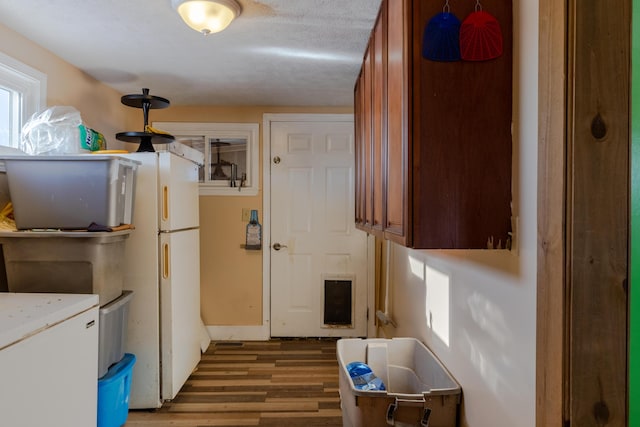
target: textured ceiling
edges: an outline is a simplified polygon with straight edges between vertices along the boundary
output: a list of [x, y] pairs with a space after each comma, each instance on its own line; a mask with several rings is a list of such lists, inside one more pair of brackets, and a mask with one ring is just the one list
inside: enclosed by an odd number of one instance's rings
[[1, 0], [0, 5], [0, 22], [124, 94], [139, 93], [144, 86], [150, 88], [152, 94], [167, 98], [175, 105], [352, 106], [353, 87], [379, 6], [381, 0], [240, 0], [242, 14], [223, 32], [204, 36], [187, 27], [167, 0]]

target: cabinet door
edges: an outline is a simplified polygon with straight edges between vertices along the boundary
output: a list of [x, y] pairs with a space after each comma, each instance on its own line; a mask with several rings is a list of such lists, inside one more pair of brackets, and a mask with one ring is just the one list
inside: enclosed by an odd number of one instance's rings
[[365, 221], [365, 203], [364, 156], [364, 122], [365, 118], [363, 110], [364, 102], [364, 76], [363, 78], [362, 68], [356, 83], [354, 93], [354, 123], [355, 167], [355, 223], [357, 228], [363, 228]]
[[357, 77], [354, 89], [354, 160], [355, 158], [354, 170], [355, 184], [354, 189], [355, 193], [354, 206], [354, 220], [357, 228], [359, 226], [361, 217], [360, 200], [362, 193], [360, 189], [360, 173], [359, 175], [360, 167], [359, 156], [361, 144], [360, 139], [361, 117], [359, 95], [360, 97], [360, 76]]
[[410, 172], [408, 168], [408, 110], [409, 106], [408, 93], [408, 32], [407, 25], [409, 21], [408, 14], [408, 0], [385, 0], [382, 7], [387, 9], [387, 29], [386, 33], [387, 49], [386, 80], [386, 123], [387, 129], [385, 174], [386, 178], [384, 237], [388, 239], [409, 247], [412, 243], [410, 236], [408, 213], [411, 208], [411, 200], [408, 196], [408, 184], [410, 177]]
[[356, 224], [357, 228], [367, 232], [371, 231], [373, 220], [372, 149], [372, 61], [371, 48], [367, 47], [360, 74], [356, 86], [355, 102], [356, 108], [355, 116], [356, 126], [355, 142], [356, 146], [356, 157], [355, 161], [356, 169]]
[[385, 77], [386, 43], [384, 39], [385, 30], [384, 26], [386, 14], [381, 11], [372, 32], [364, 58], [360, 75], [356, 85], [355, 103], [356, 123], [356, 174], [358, 182], [356, 186], [356, 223], [358, 228], [382, 238], [384, 221], [384, 193], [383, 189], [384, 175], [384, 147], [386, 140], [386, 121], [384, 116], [385, 106]]
[[[481, 249], [491, 246], [505, 248], [511, 230], [512, 116], [512, 1], [483, 0], [482, 6], [492, 14], [500, 25], [503, 41], [502, 54], [495, 59], [480, 61], [437, 62], [423, 59], [421, 48], [425, 22], [442, 10], [440, 5], [430, 2], [412, 0], [411, 4], [410, 61], [410, 129], [409, 142], [411, 177], [411, 247], [426, 249]], [[473, 2], [458, 5], [456, 13], [463, 17], [475, 12]]]
[[384, 201], [383, 184], [383, 148], [386, 143], [386, 138], [385, 95], [386, 87], [385, 80], [386, 44], [384, 38], [386, 31], [386, 10], [382, 7], [373, 30], [370, 49], [372, 53], [372, 137], [371, 141], [372, 147], [371, 159], [372, 163], [371, 179], [372, 183], [372, 214], [371, 233], [381, 238], [383, 230], [383, 205]]
[[370, 45], [365, 54], [363, 66], [363, 114], [364, 120], [363, 125], [364, 169], [364, 179], [365, 201], [364, 212], [365, 210], [365, 227], [367, 231], [370, 231], [373, 220], [373, 212], [372, 161], [372, 121], [373, 117], [372, 112], [372, 50]]

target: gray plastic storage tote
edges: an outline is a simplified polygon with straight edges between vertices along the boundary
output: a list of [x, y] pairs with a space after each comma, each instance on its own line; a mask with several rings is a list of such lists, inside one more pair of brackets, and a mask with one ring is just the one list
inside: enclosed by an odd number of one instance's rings
[[[337, 354], [339, 365], [339, 384], [344, 427], [384, 427], [389, 425], [404, 426], [457, 427], [458, 411], [462, 389], [430, 350], [419, 341], [413, 338], [394, 338], [392, 339], [340, 339], [337, 343]], [[346, 366], [352, 362], [362, 362], [367, 364], [378, 378], [382, 379], [387, 390], [362, 390], [355, 387]]]

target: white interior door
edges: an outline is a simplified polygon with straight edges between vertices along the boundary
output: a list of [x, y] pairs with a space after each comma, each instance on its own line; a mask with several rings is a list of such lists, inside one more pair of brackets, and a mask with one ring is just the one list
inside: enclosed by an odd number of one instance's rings
[[271, 336], [366, 336], [367, 321], [366, 317], [367, 303], [366, 234], [354, 228], [354, 149], [353, 122], [271, 122], [271, 148], [270, 174], [271, 180], [270, 248], [264, 248], [270, 250]]

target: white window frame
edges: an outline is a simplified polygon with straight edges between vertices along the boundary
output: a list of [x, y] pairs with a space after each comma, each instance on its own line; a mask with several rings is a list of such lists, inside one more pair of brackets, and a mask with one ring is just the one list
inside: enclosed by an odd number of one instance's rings
[[0, 86], [21, 94], [22, 100], [19, 113], [17, 117], [12, 117], [13, 126], [10, 141], [12, 147], [17, 148], [19, 144], [20, 133], [23, 125], [33, 114], [43, 109], [46, 105], [47, 81], [47, 75], [1, 52], [0, 53]]
[[210, 144], [205, 143], [205, 181], [199, 184], [199, 194], [203, 196], [256, 196], [259, 191], [259, 125], [255, 123], [219, 123], [207, 122], [203, 123], [191, 122], [153, 122], [153, 127], [177, 136], [204, 136], [206, 142], [211, 138], [245, 138], [247, 142], [247, 178], [244, 187], [231, 187], [221, 182], [208, 181], [206, 178], [209, 174]]

